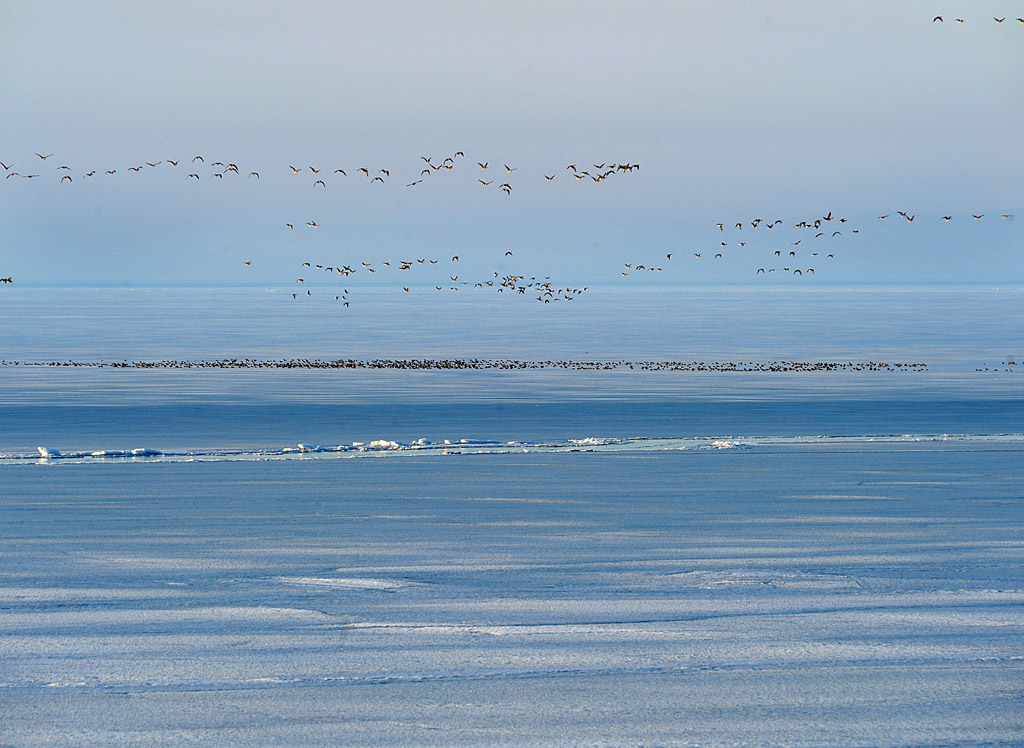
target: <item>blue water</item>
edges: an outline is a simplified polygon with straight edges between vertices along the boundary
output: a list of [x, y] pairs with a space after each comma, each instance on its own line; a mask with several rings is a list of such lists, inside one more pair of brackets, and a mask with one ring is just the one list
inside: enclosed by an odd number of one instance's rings
[[293, 301], [289, 289], [237, 288], [52, 289], [11, 287], [0, 296], [0, 359], [19, 362], [192, 360], [234, 358], [470, 358], [546, 360], [888, 362], [928, 364], [925, 372], [750, 373], [605, 371], [309, 371], [48, 369], [19, 366], [0, 366], [0, 451], [34, 450], [37, 445], [82, 450], [147, 447], [279, 447], [301, 442], [336, 444], [387, 438], [530, 440], [599, 437], [928, 434], [1004, 434], [1024, 431], [1024, 364], [1024, 344], [1024, 289], [962, 288], [907, 289], [829, 288], [792, 291], [733, 289], [592, 290], [571, 305], [547, 306], [470, 290], [457, 297], [356, 289], [350, 309], [340, 308], [326, 292]]

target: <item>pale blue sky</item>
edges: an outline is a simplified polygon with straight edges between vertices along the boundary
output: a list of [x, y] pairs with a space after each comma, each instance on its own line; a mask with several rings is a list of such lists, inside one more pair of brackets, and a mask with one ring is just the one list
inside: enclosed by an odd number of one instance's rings
[[[657, 279], [661, 283], [745, 282], [779, 250], [802, 238], [791, 224], [832, 212], [851, 219], [833, 245], [836, 263], [814, 276], [819, 282], [1024, 281], [1024, 220], [1000, 220], [1001, 213], [1024, 214], [1024, 29], [1019, 2], [985, 0], [950, 9], [939, 3], [727, 2], [649, 3], [573, 2], [302, 3], [206, 2], [9, 2], [0, 7], [0, 89], [5, 93], [0, 161], [33, 178], [0, 181], [0, 273], [27, 282], [288, 282], [302, 260], [331, 264], [459, 255], [467, 268], [551, 273], [585, 282], [616, 282], [620, 262], [651, 262], [676, 255]], [[640, 170], [595, 184], [570, 180], [565, 165], [640, 162]], [[239, 177], [186, 179], [195, 154], [240, 166]], [[753, 220], [783, 218], [787, 234], [720, 232], [713, 224]], [[437, 161], [459, 149], [467, 154], [450, 173], [433, 174], [413, 188], [425, 155]], [[314, 188], [312, 172], [293, 175], [287, 165], [321, 167], [327, 188]], [[383, 185], [353, 173], [361, 166], [393, 172]], [[875, 218], [899, 210], [918, 216], [912, 224]], [[692, 258], [719, 250], [725, 255], [717, 265]], [[128, 168], [163, 159], [165, 164], [134, 174]], [[514, 189], [508, 197], [494, 188], [507, 179]], [[486, 189], [475, 180], [502, 177]]]

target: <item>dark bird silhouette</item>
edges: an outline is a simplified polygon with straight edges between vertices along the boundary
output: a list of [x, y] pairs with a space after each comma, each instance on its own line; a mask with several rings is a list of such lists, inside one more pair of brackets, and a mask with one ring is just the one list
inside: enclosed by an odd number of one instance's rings
[[36, 155], [41, 159], [45, 161], [48, 158], [53, 155], [53, 153], [45, 155], [44, 155], [37, 152], [34, 154]]

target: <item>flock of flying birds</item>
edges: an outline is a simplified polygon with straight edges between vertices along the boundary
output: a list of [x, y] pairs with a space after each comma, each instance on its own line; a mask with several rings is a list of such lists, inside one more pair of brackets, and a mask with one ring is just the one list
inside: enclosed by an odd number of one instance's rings
[[[800, 259], [809, 262], [828, 261], [836, 259], [837, 250], [833, 245], [845, 232], [850, 238], [860, 234], [860, 229], [847, 226], [848, 218], [834, 216], [832, 210], [825, 215], [811, 219], [805, 219], [792, 224], [792, 228], [797, 230], [796, 241], [789, 241], [782, 249], [775, 243], [768, 260], [777, 260], [777, 264], [765, 263], [751, 266], [755, 275], [783, 272], [799, 276], [815, 274], [815, 268], [802, 264], [797, 268]], [[756, 218], [747, 222], [742, 221], [729, 224], [721, 221], [714, 226], [723, 234], [728, 230], [730, 234], [721, 238], [718, 245], [710, 250], [691, 253], [696, 260], [709, 259], [713, 261], [723, 259], [727, 253], [746, 247], [753, 232], [757, 230], [766, 231], [785, 226], [785, 222], [778, 218], [771, 221]], [[662, 272], [667, 262], [651, 263], [645, 261], [625, 263], [621, 273], [622, 278], [638, 272]], [[917, 216], [904, 211], [895, 212], [908, 223], [913, 223]], [[985, 214], [970, 214], [973, 221], [984, 219]], [[953, 215], [944, 215], [941, 220], [947, 223], [955, 220]], [[878, 220], [884, 221], [890, 218], [890, 214], [878, 215]], [[1011, 220], [1015, 217], [1011, 214], [1001, 214], [1002, 219]], [[665, 261], [671, 261], [676, 253], [665, 254]], [[747, 234], [731, 232], [742, 232], [746, 226]], [[742, 235], [746, 241], [738, 241]]]
[[[992, 17], [996, 24], [1002, 24], [1008, 18], [1005, 16], [1001, 18], [997, 17]], [[941, 15], [937, 15], [932, 19], [932, 23], [939, 22], [944, 22], [944, 17]], [[954, 21], [958, 24], [966, 23], [964, 18], [955, 18]], [[1014, 19], [1021, 24], [1024, 24], [1024, 18], [1018, 18]]]
[[[719, 261], [738, 252], [741, 259], [750, 262], [750, 272], [757, 276], [779, 273], [805, 277], [814, 275], [819, 264], [834, 261], [841, 245], [861, 232], [831, 211], [824, 215], [794, 222], [791, 226], [780, 218], [715, 223], [720, 234], [716, 245], [696, 252], [671, 252], [652, 262], [649, 258], [636, 258], [619, 266], [621, 278], [634, 278], [645, 273], [658, 273], [692, 255], [691, 261]], [[529, 298], [545, 304], [574, 301], [589, 288], [552, 281], [552, 277], [504, 270], [514, 252], [505, 251], [498, 268], [485, 277], [463, 278], [458, 271], [459, 254], [444, 263], [445, 274], [425, 273], [436, 292], [470, 288]], [[344, 280], [357, 273], [382, 277], [392, 271], [409, 273], [411, 278], [439, 264], [439, 258], [414, 257], [389, 261], [303, 261], [299, 267], [327, 274], [344, 286]], [[392, 176], [390, 168], [327, 169], [320, 167], [287, 165], [292, 178], [309, 177], [312, 189], [327, 189], [329, 180], [349, 178], [349, 173], [369, 185], [386, 183]], [[639, 170], [641, 164], [605, 162], [597, 164], [570, 163], [552, 174], [533, 175], [532, 180], [550, 182], [560, 177], [596, 184], [616, 176]], [[70, 185], [76, 176], [88, 179], [102, 175], [112, 177], [118, 174], [118, 169], [91, 170], [80, 174], [66, 164], [49, 161], [54, 153], [34, 153], [44, 167], [37, 173], [20, 173], [13, 165], [0, 161], [6, 181], [16, 177], [30, 180], [45, 175]], [[202, 155], [195, 155], [187, 165], [185, 180], [242, 178], [260, 180], [259, 171], [240, 169], [237, 164], [218, 160], [208, 164]], [[497, 189], [510, 196], [520, 169], [506, 163], [494, 165], [487, 161], [463, 162], [480, 175], [476, 179], [484, 189], [503, 179]], [[413, 187], [454, 170], [466, 155], [461, 150], [437, 160], [421, 155], [418, 176], [404, 186]], [[130, 167], [128, 173], [180, 167], [183, 159], [166, 159]], [[317, 220], [282, 223], [289, 232], [304, 223], [307, 231], [321, 228]], [[330, 292], [345, 308], [351, 303], [348, 288], [341, 288], [339, 293]], [[916, 216], [906, 211], [897, 211], [898, 219], [914, 224]], [[294, 299], [313, 296], [312, 288], [292, 293]], [[410, 293], [415, 283], [398, 283], [402, 293]], [[305, 286], [308, 274], [304, 272], [293, 283]], [[767, 255], [760, 238], [771, 236]], [[970, 214], [974, 221], [985, 219], [985, 214]], [[940, 217], [946, 223], [954, 220], [953, 214]], [[0, 278], [0, 283], [10, 284], [14, 278]], [[878, 216], [879, 221], [890, 219], [890, 213]], [[253, 260], [244, 260], [244, 267], [253, 267]], [[1013, 219], [1012, 214], [1002, 214], [1002, 219]]]
[[[785, 247], [769, 250], [768, 259], [777, 261], [752, 266], [753, 274], [759, 276], [779, 272], [799, 276], [814, 276], [816, 267], [808, 264], [833, 261], [838, 251], [835, 245], [846, 235], [854, 237], [860, 234], [860, 229], [851, 227], [847, 218], [838, 216], [830, 211], [823, 216], [800, 220], [792, 224], [795, 233], [785, 239]], [[509, 274], [494, 270], [491, 277], [478, 280], [460, 280], [459, 274], [448, 275], [448, 280], [434, 287], [435, 291], [457, 291], [465, 287], [526, 296], [542, 303], [572, 301], [588, 290], [586, 286], [579, 288], [553, 283], [550, 276], [537, 277], [524, 274]], [[728, 253], [741, 250], [758, 237], [755, 232], [761, 232], [763, 236], [775, 229], [780, 233], [790, 227], [780, 218], [768, 221], [760, 218], [728, 224], [724, 222], [714, 224], [722, 237], [712, 251], [692, 252], [693, 261], [721, 261]], [[375, 265], [366, 261], [328, 265], [306, 261], [300, 267], [346, 278], [359, 272], [376, 273], [412, 271], [437, 265], [439, 260], [435, 258], [414, 258], [380, 262]], [[664, 259], [653, 263], [646, 261], [624, 262], [621, 277], [625, 278], [648, 272], [663, 272], [675, 256], [680, 261], [679, 253], [666, 253]], [[916, 215], [903, 210], [877, 216], [877, 220], [884, 222], [891, 218], [911, 224], [918, 220]], [[350, 301], [348, 288], [333, 298], [348, 307]], [[986, 214], [970, 214], [968, 220], [981, 221]], [[304, 293], [293, 293], [291, 297], [312, 296], [312, 290], [306, 289]], [[450, 269], [461, 259], [454, 254], [447, 265]], [[954, 215], [944, 215], [938, 219], [945, 223], [955, 220]], [[400, 285], [402, 293], [410, 293], [411, 285]], [[1003, 220], [1013, 220], [1013, 214], [1000, 214]], [[316, 229], [320, 225], [310, 220], [306, 225]], [[512, 257], [513, 251], [505, 251], [503, 260]], [[301, 277], [294, 282], [305, 285], [307, 278]], [[748, 253], [743, 259], [751, 259]]]
[[[369, 184], [384, 184], [391, 179], [392, 168], [329, 168], [321, 166], [297, 166], [289, 164], [288, 169], [293, 176], [310, 178], [310, 187], [327, 189], [329, 180], [347, 178], [351, 170], [353, 177], [361, 178]], [[259, 180], [260, 172], [256, 170], [246, 172], [233, 162], [211, 161], [208, 166], [202, 154], [194, 156], [182, 171], [186, 180], [219, 179], [242, 177]], [[586, 166], [578, 169], [576, 164], [568, 164], [565, 176], [580, 182], [600, 183], [613, 176], [640, 169], [639, 163], [618, 163], [606, 162], [593, 165], [593, 172]], [[488, 187], [502, 179], [497, 189], [511, 196], [518, 167], [507, 164], [491, 165], [489, 161], [475, 162], [479, 174], [477, 181], [483, 187]], [[422, 156], [415, 179], [403, 184], [407, 187], [415, 187], [432, 176], [454, 171], [458, 159], [465, 157], [461, 150], [438, 161], [429, 156]], [[58, 178], [61, 184], [72, 184], [76, 178], [112, 177], [120, 174], [117, 168], [99, 169], [93, 168], [86, 172], [77, 172], [66, 163], [50, 168], [50, 176]], [[164, 159], [153, 162], [144, 161], [120, 171], [138, 174], [162, 166], [176, 169], [184, 161], [180, 159]], [[43, 173], [33, 168], [23, 172], [15, 170], [15, 165], [0, 161], [5, 181], [16, 177], [29, 180], [44, 177]], [[35, 152], [35, 156], [44, 163], [55, 154]], [[545, 181], [552, 182], [559, 176], [557, 172], [552, 174], [542, 174]]]

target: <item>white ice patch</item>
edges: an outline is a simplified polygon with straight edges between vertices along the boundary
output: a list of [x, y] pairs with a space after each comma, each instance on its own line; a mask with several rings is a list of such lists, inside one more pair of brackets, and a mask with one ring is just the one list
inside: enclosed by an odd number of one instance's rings
[[621, 439], [609, 438], [587, 437], [580, 439], [572, 439], [568, 440], [568, 443], [575, 446], [600, 446], [620, 443]]
[[740, 442], [725, 440], [714, 440], [710, 446], [715, 449], [725, 449], [744, 448], [750, 445]]
[[405, 580], [398, 580], [375, 578], [345, 578], [323, 577], [277, 577], [278, 581], [288, 584], [324, 588], [338, 588], [364, 590], [391, 591], [417, 586], [421, 584]]
[[827, 442], [832, 445], [891, 444], [926, 441], [1018, 444], [1024, 441], [1024, 433], [1009, 434], [955, 435], [795, 436], [657, 437], [603, 438], [594, 436], [572, 439], [554, 439], [541, 442], [463, 439], [436, 441], [422, 438], [406, 443], [383, 438], [368, 442], [332, 445], [314, 445], [300, 442], [297, 446], [272, 448], [192, 449], [166, 452], [147, 448], [126, 450], [66, 451], [40, 446], [36, 453], [0, 454], [0, 466], [60, 459], [61, 463], [113, 458], [130, 458], [130, 462], [171, 461], [246, 461], [301, 458], [308, 459], [331, 459], [343, 455], [349, 457], [400, 457], [404, 455], [495, 455], [513, 453], [608, 452], [625, 453], [709, 450], [751, 449], [768, 446], [795, 446]]

